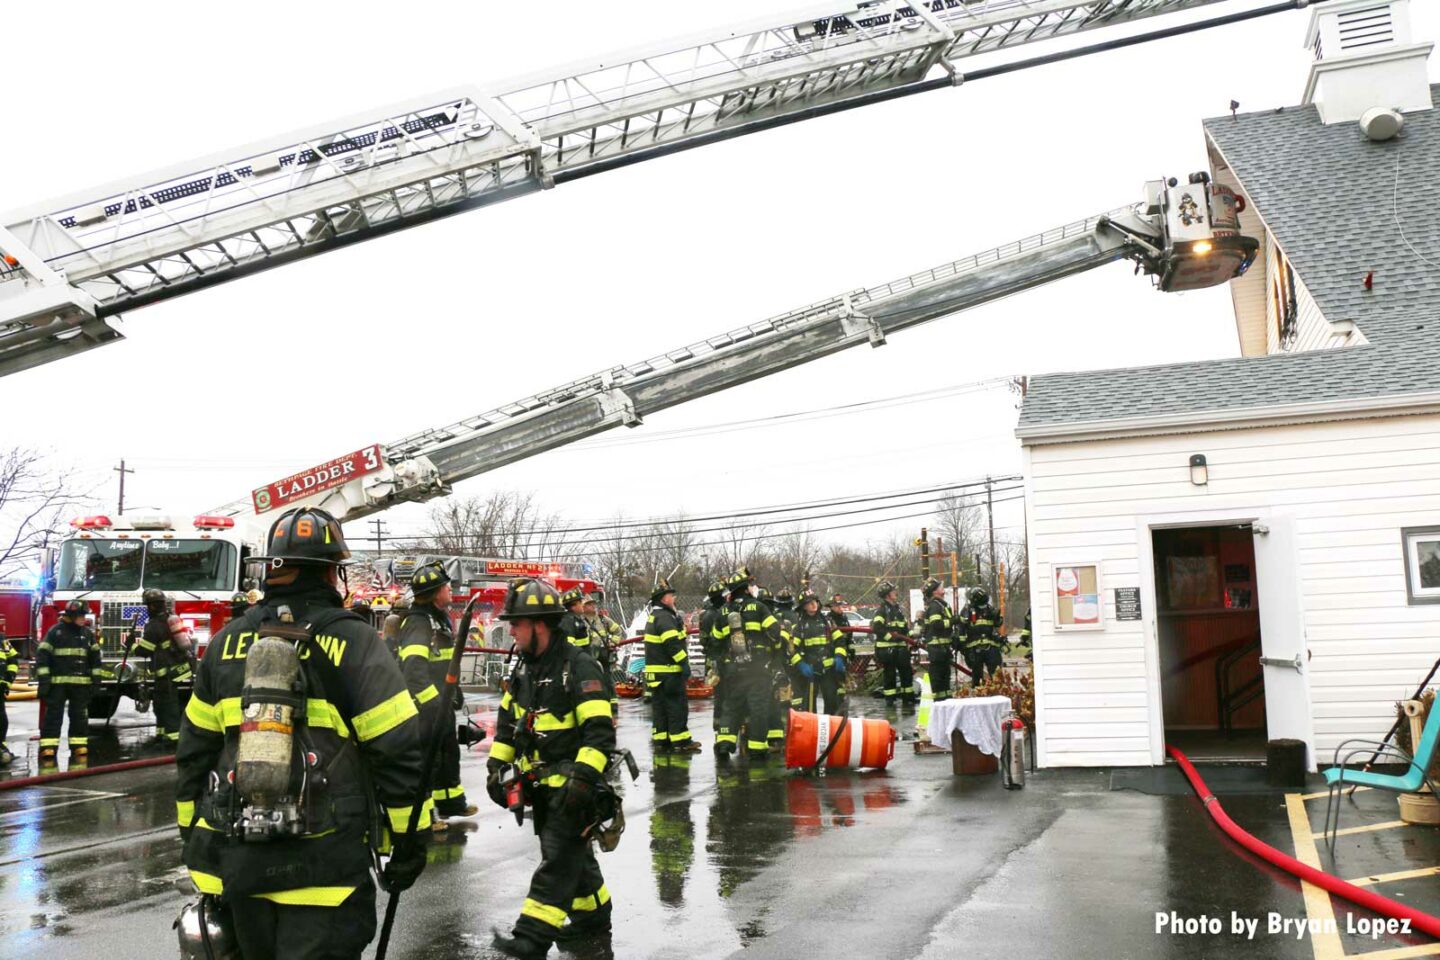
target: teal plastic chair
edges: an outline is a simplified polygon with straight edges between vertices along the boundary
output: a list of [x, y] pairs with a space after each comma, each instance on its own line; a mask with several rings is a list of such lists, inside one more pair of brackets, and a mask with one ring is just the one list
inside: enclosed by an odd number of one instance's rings
[[[1342, 742], [1336, 749], [1334, 766], [1323, 772], [1329, 788], [1325, 822], [1325, 833], [1328, 845], [1333, 850], [1339, 826], [1339, 794], [1347, 786], [1364, 786], [1400, 793], [1417, 792], [1422, 784], [1427, 785], [1435, 796], [1440, 797], [1440, 793], [1426, 772], [1433, 760], [1440, 733], [1440, 708], [1432, 708], [1413, 757], [1397, 747], [1376, 741], [1353, 739]], [[1350, 769], [1346, 766], [1356, 754], [1377, 753], [1376, 759], [1399, 760], [1407, 765], [1406, 771], [1399, 776]], [[1342, 759], [1341, 754], [1354, 743], [1363, 745], [1347, 751]]]

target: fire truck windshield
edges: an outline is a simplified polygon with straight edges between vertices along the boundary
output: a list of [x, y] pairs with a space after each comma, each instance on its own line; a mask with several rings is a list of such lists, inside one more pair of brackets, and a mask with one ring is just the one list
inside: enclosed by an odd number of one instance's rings
[[55, 589], [63, 591], [135, 591], [145, 587], [184, 591], [228, 591], [234, 589], [237, 577], [235, 545], [216, 540], [171, 540], [153, 539], [148, 541], [120, 540], [69, 540], [62, 548]]

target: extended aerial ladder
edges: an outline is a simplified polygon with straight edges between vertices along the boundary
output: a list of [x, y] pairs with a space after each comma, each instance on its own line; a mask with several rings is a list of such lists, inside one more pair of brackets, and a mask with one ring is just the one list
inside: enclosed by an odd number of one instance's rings
[[794, 121], [1086, 52], [1304, 6], [1307, 0], [1292, 0], [1079, 50], [1018, 61], [1009, 52], [1029, 44], [1235, 0], [870, 0], [858, 4], [831, 1], [804, 15], [750, 24], [488, 89], [462, 89], [331, 123], [0, 217], [0, 376], [120, 339], [119, 314], [287, 262], [648, 158]]
[[1259, 242], [1238, 232], [1242, 199], [1201, 171], [1182, 182], [1172, 179], [1147, 182], [1140, 202], [874, 287], [857, 289], [624, 366], [616, 366], [446, 426], [426, 430], [386, 445], [377, 444], [255, 491], [250, 498], [212, 509], [207, 514], [234, 518], [237, 525], [268, 522], [270, 512], [300, 503], [321, 506], [342, 520], [355, 520], [403, 502], [417, 502], [448, 494], [454, 483], [619, 426], [636, 426], [649, 414], [863, 344], [882, 346], [890, 334], [1122, 259], [1130, 259], [1164, 292], [1182, 291], [1218, 285], [1243, 273], [1253, 261]]

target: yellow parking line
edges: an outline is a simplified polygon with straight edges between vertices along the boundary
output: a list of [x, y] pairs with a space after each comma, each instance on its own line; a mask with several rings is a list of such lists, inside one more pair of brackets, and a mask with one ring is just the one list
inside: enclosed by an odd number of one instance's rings
[[1369, 886], [1381, 883], [1391, 882], [1440, 874], [1440, 866], [1437, 866], [1376, 875], [1347, 881], [1356, 886]]
[[[1326, 799], [1329, 795], [1329, 791], [1322, 791], [1320, 792], [1306, 794], [1301, 797], [1302, 800], [1307, 801], [1319, 799]], [[1362, 792], [1371, 790], [1372, 788], [1364, 786], [1353, 787], [1355, 792]], [[1348, 796], [1349, 788], [1341, 792]]]
[[[1408, 825], [1405, 821], [1396, 820], [1342, 829], [1335, 832], [1334, 836], [1342, 836], [1404, 827]], [[1322, 835], [1313, 835], [1312, 839], [1319, 840], [1327, 839]]]
[[[1341, 960], [1345, 954], [1339, 935], [1331, 899], [1326, 891], [1306, 881], [1300, 881], [1308, 919], [1318, 921], [1319, 933], [1312, 933], [1311, 937], [1315, 960]], [[1316, 869], [1322, 869], [1313, 831], [1301, 794], [1286, 794], [1286, 804], [1296, 857], [1301, 862]]]
[[1440, 944], [1427, 944], [1415, 946], [1382, 950], [1357, 954], [1350, 954], [1349, 958], [1365, 958], [1365, 960], [1406, 960], [1412, 958], [1440, 955]]

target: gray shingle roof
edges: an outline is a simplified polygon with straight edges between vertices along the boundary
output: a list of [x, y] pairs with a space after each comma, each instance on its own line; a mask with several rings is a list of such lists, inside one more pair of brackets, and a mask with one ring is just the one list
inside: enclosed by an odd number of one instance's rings
[[[1043, 375], [1032, 378], [1019, 421], [1022, 428], [1102, 422], [1147, 415], [1220, 413], [1288, 404], [1395, 396], [1440, 389], [1440, 151], [1440, 109], [1407, 114], [1403, 134], [1385, 144], [1368, 142], [1354, 122], [1324, 126], [1312, 106], [1207, 119], [1204, 129], [1283, 248], [1327, 320], [1353, 319], [1370, 345], [1332, 350], [1148, 367]], [[1362, 280], [1373, 269], [1376, 289], [1365, 292]], [[1431, 89], [1440, 102], [1440, 84]]]

